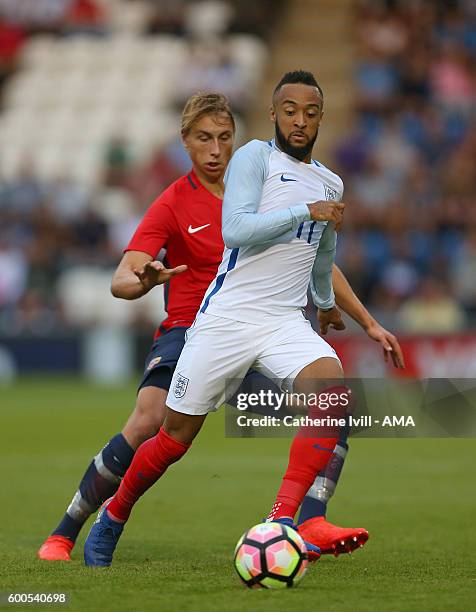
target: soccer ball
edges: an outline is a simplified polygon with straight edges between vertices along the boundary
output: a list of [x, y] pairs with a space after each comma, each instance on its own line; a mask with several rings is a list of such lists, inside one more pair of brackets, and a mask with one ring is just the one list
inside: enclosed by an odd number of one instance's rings
[[244, 533], [238, 542], [235, 551], [234, 562], [235, 568], [242, 582], [249, 588], [266, 588], [279, 589], [297, 586], [306, 573], [308, 562], [307, 549], [300, 535], [293, 528], [274, 522], [257, 524]]

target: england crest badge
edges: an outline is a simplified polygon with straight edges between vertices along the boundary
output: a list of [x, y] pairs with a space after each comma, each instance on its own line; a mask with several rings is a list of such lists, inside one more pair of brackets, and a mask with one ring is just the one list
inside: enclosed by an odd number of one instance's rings
[[184, 397], [189, 383], [189, 379], [180, 374], [177, 374], [175, 380], [173, 391], [175, 398], [179, 399]]

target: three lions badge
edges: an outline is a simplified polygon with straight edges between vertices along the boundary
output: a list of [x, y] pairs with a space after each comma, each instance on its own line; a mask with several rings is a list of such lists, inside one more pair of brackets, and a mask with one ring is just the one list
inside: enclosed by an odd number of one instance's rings
[[184, 397], [189, 383], [189, 379], [180, 374], [177, 374], [175, 380], [173, 391], [175, 398], [179, 399]]

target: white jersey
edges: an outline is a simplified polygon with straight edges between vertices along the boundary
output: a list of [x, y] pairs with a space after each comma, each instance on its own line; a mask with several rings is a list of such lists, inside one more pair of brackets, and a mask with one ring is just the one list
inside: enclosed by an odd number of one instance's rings
[[289, 314], [305, 306], [307, 301], [307, 289], [310, 284], [314, 302], [322, 309], [334, 306], [334, 294], [332, 288], [332, 267], [335, 255], [336, 233], [332, 223], [311, 221], [307, 204], [321, 200], [340, 200], [343, 193], [342, 179], [318, 162], [303, 163], [279, 150], [272, 141], [268, 142], [253, 140], [236, 151], [226, 172], [222, 227], [225, 249], [216, 277], [205, 294], [200, 311], [241, 322], [260, 324], [266, 318]]

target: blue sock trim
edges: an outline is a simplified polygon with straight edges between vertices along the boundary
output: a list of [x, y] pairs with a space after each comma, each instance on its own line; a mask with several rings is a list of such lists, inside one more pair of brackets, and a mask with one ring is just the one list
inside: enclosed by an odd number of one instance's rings
[[[324, 469], [319, 472], [318, 476], [329, 480], [334, 483], [334, 490], [339, 480], [344, 463], [346, 454], [348, 449], [348, 445], [346, 441], [348, 432], [346, 428], [341, 429], [341, 437], [337, 442], [334, 451]], [[326, 516], [328, 502], [324, 499], [319, 499], [306, 495], [302, 503], [298, 520], [298, 526], [310, 518]], [[338, 451], [338, 447], [344, 450], [343, 457]]]
[[321, 500], [315, 499], [306, 495], [302, 503], [298, 521], [298, 526], [304, 522], [309, 519], [326, 515], [327, 507], [327, 503]]

